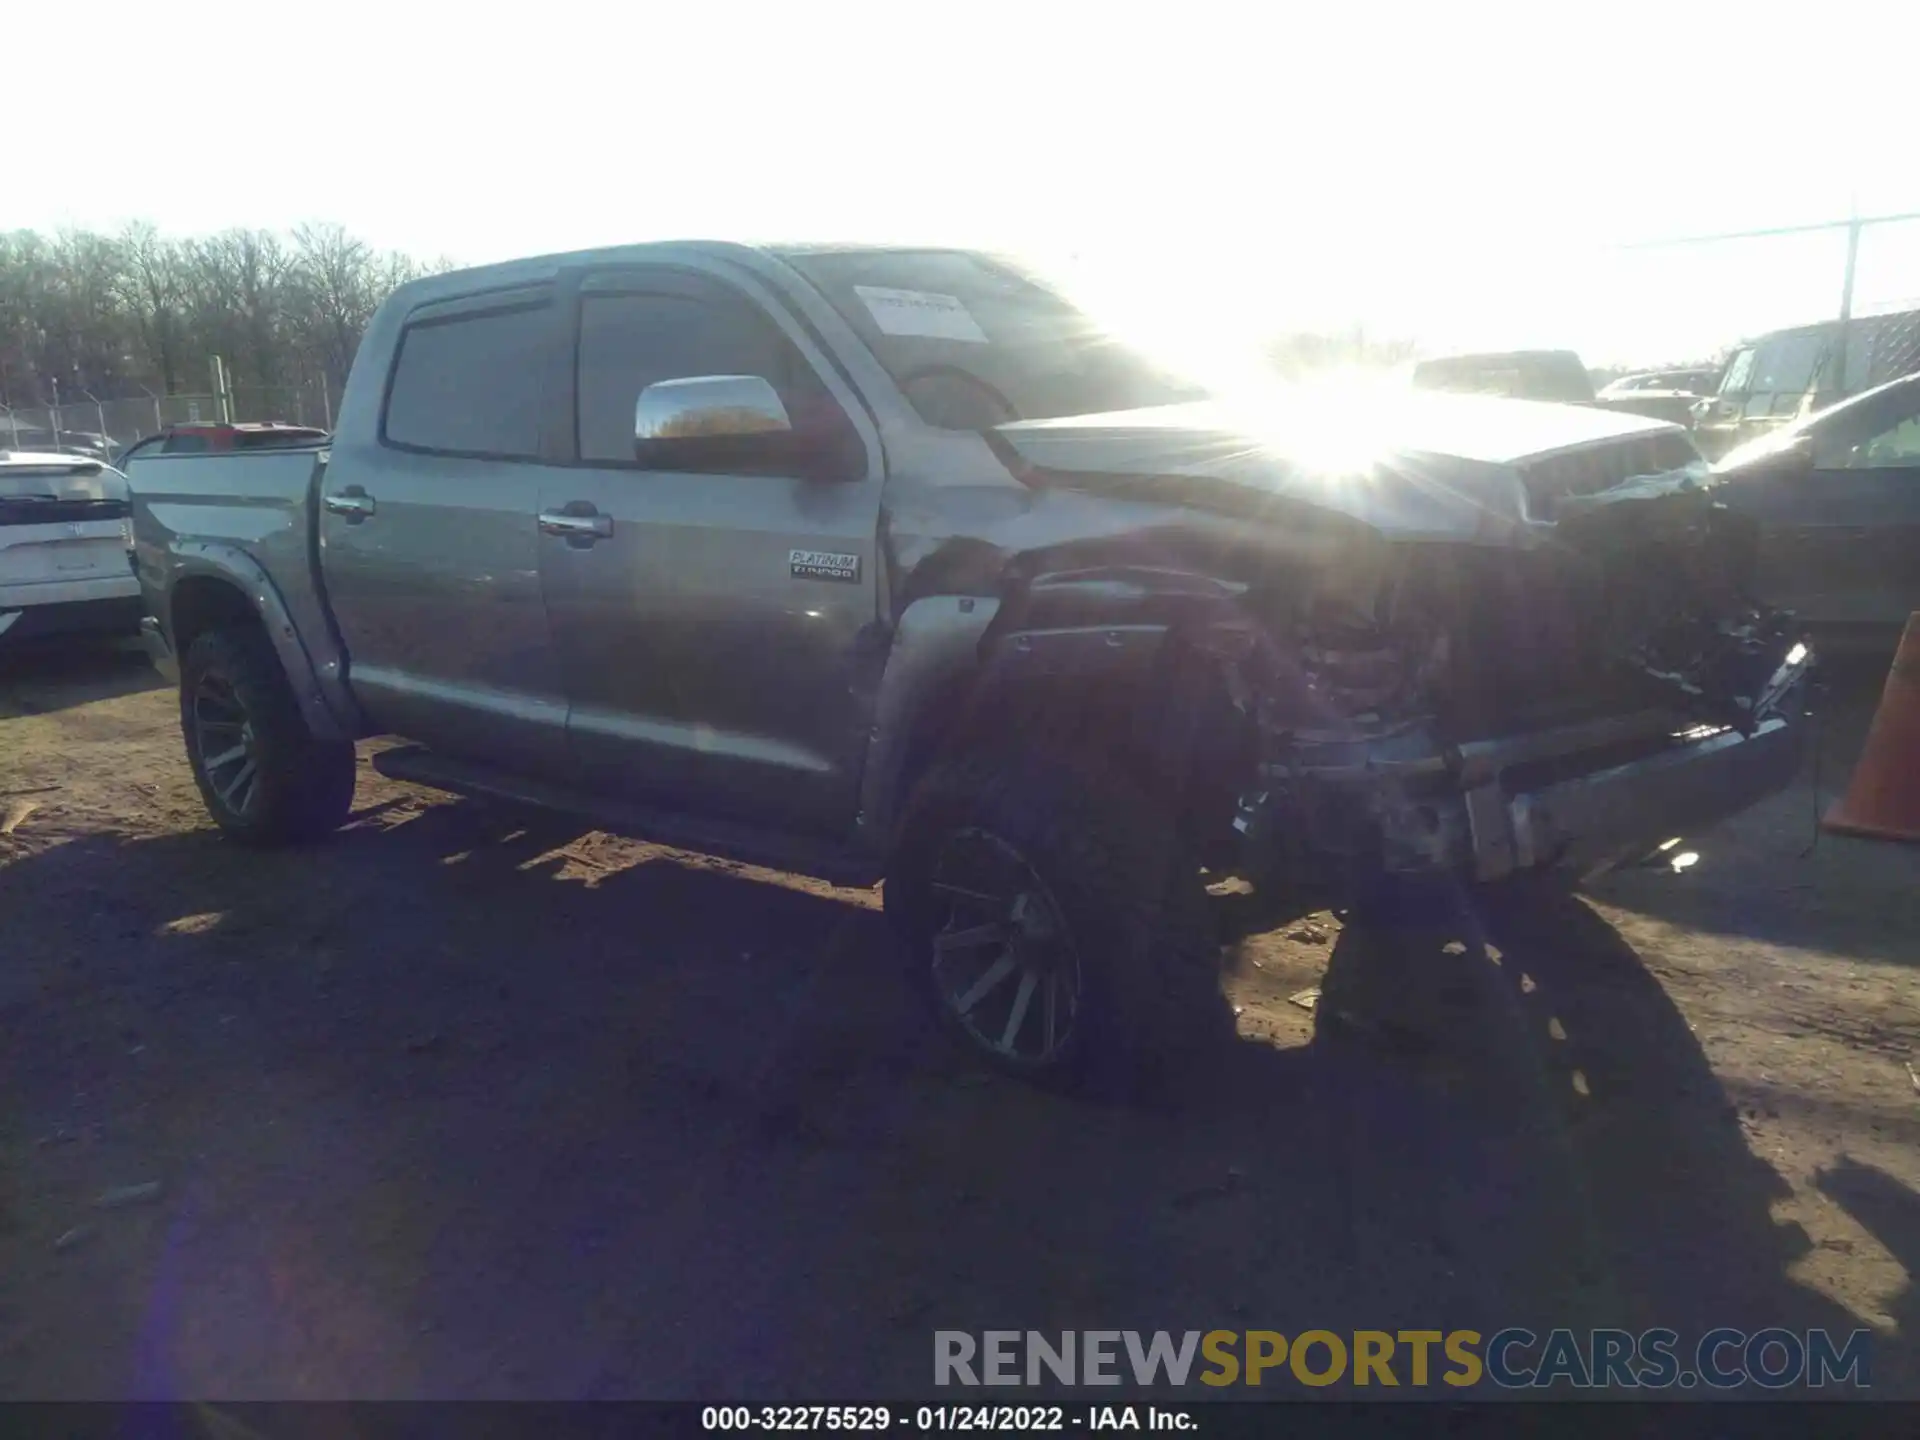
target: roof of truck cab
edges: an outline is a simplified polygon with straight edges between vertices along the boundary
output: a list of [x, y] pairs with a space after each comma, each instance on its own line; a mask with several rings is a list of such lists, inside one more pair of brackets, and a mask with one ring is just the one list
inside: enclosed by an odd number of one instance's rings
[[564, 252], [555, 252], [451, 270], [414, 279], [395, 289], [394, 296], [417, 301], [468, 294], [476, 289], [538, 283], [552, 278], [562, 270], [586, 264], [626, 264], [660, 260], [677, 256], [705, 255], [715, 258], [750, 259], [769, 253], [761, 247], [737, 242], [693, 239], [637, 243]]
[[677, 259], [701, 257], [762, 264], [825, 254], [995, 254], [990, 251], [970, 246], [819, 240], [746, 241], [705, 239], [685, 239], [637, 243], [533, 256], [445, 272], [412, 280], [394, 292], [411, 305], [470, 294], [479, 289], [539, 283], [554, 278], [560, 271], [587, 265], [614, 265], [668, 262]]

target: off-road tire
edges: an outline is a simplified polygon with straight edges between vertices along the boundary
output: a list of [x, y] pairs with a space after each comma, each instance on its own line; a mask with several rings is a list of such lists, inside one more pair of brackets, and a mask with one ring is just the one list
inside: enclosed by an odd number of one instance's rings
[[[905, 944], [912, 980], [948, 1032], [974, 1057], [1025, 1080], [1109, 1100], [1177, 1094], [1225, 1050], [1234, 1032], [1231, 1010], [1221, 990], [1220, 946], [1195, 857], [1168, 816], [1129, 778], [1099, 761], [988, 747], [937, 762], [915, 789], [903, 813], [884, 888], [886, 911]], [[944, 913], [928, 882], [945, 839], [963, 830], [983, 831], [1018, 850], [1056, 901], [1079, 959], [1081, 1014], [1056, 1060], [1042, 1068], [1013, 1064], [972, 1037], [942, 998], [933, 971], [933, 937]]]
[[[230, 838], [262, 848], [314, 841], [337, 829], [350, 813], [357, 776], [353, 743], [315, 738], [304, 720], [280, 662], [266, 636], [255, 628], [235, 627], [206, 630], [193, 639], [182, 660], [180, 690], [181, 727], [191, 769], [209, 814]], [[210, 675], [224, 681], [249, 723], [257, 772], [255, 791], [242, 813], [223, 799], [208, 773], [194, 717], [194, 698], [204, 678]]]

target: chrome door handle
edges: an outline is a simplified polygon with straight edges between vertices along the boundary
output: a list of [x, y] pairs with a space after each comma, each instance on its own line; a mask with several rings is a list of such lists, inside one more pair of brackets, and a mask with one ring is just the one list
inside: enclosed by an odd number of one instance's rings
[[347, 517], [350, 523], [362, 520], [376, 513], [376, 501], [355, 485], [337, 493], [326, 495], [322, 501], [329, 512]]
[[584, 540], [589, 543], [600, 538], [609, 538], [613, 533], [613, 517], [595, 513], [570, 513], [564, 510], [549, 510], [540, 512], [538, 519], [539, 528], [542, 533], [574, 540]]

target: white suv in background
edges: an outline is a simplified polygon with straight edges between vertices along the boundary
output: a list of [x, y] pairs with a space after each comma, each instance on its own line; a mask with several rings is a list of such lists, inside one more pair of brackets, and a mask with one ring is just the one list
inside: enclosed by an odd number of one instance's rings
[[132, 568], [128, 485], [123, 473], [94, 459], [67, 454], [0, 451], [0, 649], [35, 636], [54, 634], [135, 634], [138, 630], [141, 594]]

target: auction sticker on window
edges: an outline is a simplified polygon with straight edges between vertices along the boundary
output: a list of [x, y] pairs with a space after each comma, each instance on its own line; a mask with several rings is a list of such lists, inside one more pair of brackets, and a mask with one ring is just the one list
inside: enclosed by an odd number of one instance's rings
[[858, 285], [854, 289], [882, 333], [894, 336], [933, 338], [985, 344], [989, 338], [958, 297], [939, 293]]

